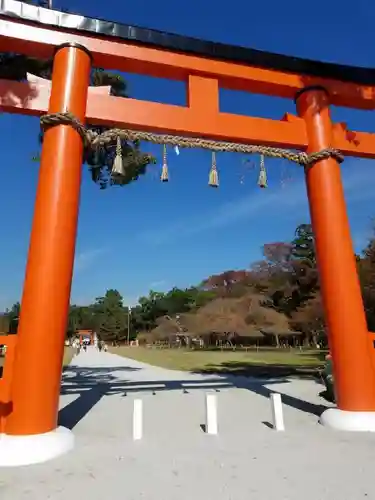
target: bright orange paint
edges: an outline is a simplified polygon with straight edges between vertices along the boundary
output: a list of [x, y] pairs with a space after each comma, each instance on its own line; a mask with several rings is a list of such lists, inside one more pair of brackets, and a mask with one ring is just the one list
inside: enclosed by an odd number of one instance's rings
[[[90, 60], [85, 51], [78, 48], [60, 48], [55, 57], [52, 85], [38, 79], [32, 83], [33, 91], [24, 83], [0, 81], [1, 107], [6, 111], [37, 115], [47, 112], [71, 111], [83, 122], [87, 119], [90, 123], [167, 133], [207, 137], [243, 143], [268, 145], [315, 151], [331, 146], [349, 155], [375, 158], [375, 138], [373, 134], [347, 131], [344, 125], [331, 123], [325, 91], [308, 90], [297, 99], [300, 118], [287, 114], [279, 121], [219, 112], [219, 87], [290, 98], [294, 98], [297, 92], [311, 85], [322, 85], [330, 94], [330, 104], [366, 109], [375, 109], [375, 88], [355, 84], [251, 67], [245, 64], [226, 62], [79, 34], [11, 19], [0, 19], [0, 51], [21, 53], [36, 57], [52, 57], [55, 48], [68, 41], [78, 43], [92, 52], [95, 66], [182, 80], [187, 83], [188, 106], [184, 107], [113, 97], [105, 90], [88, 89]], [[45, 134], [17, 341], [16, 356], [8, 361], [5, 379], [0, 382], [0, 402], [10, 403], [13, 409], [4, 421], [4, 411], [0, 421], [0, 429], [15, 435], [43, 433], [56, 428], [64, 340], [70, 294], [77, 224], [82, 161], [82, 140], [70, 126], [58, 126]], [[374, 356], [366, 324], [347, 218], [339, 167], [336, 161], [329, 159], [315, 164], [306, 174], [312, 221], [315, 232], [323, 299], [327, 320], [330, 345], [333, 357], [339, 408], [346, 410], [375, 410], [375, 389]], [[15, 102], [14, 95], [25, 98]]]
[[[332, 354], [338, 408], [343, 410], [360, 411], [375, 411], [375, 378], [373, 370], [372, 355], [369, 346], [367, 327], [348, 220], [339, 164], [333, 158], [318, 162], [306, 172], [306, 179], [312, 224], [314, 232], [323, 303], [329, 338], [330, 349]], [[309, 145], [308, 152], [319, 151], [330, 146], [332, 139], [332, 127], [329, 110], [329, 100], [325, 91], [307, 90], [297, 100], [298, 112], [305, 121]]]
[[[6, 433], [16, 435], [45, 433], [56, 428], [61, 373], [74, 258], [82, 166], [82, 141], [78, 133], [70, 127], [61, 125], [50, 129], [46, 132], [43, 146], [35, 208], [26, 272], [18, 334], [18, 341], [13, 370], [12, 391], [13, 410], [6, 423]], [[49, 112], [70, 111], [81, 120], [85, 121], [88, 82], [91, 62], [86, 52], [76, 48], [62, 48], [56, 53], [52, 81], [52, 89]]]
[[[193, 76], [188, 79], [188, 107], [177, 106], [132, 99], [121, 99], [108, 95], [107, 87], [101, 88], [89, 87], [86, 118], [92, 124], [105, 125], [172, 134], [198, 136], [249, 144], [259, 144], [304, 150], [308, 147], [304, 120], [287, 113], [281, 120], [276, 120], [218, 112], [218, 81], [213, 79]], [[6, 96], [0, 102], [3, 111], [39, 116], [47, 112], [50, 92], [50, 86], [44, 81], [33, 84], [29, 90], [26, 83], [0, 80], [0, 96]], [[375, 134], [355, 131], [349, 134], [342, 124], [335, 124], [332, 145], [348, 156], [375, 158]], [[22, 100], [13, 96], [26, 96], [30, 94], [28, 98]]]
[[51, 28], [33, 25], [23, 21], [0, 19], [0, 51], [6, 52], [11, 47], [12, 51], [45, 58], [51, 57], [55, 47], [68, 41], [77, 43], [89, 49], [94, 59], [93, 64], [98, 67], [142, 74], [171, 79], [187, 81], [191, 74], [219, 79], [220, 87], [288, 98], [293, 99], [297, 91], [311, 85], [322, 85], [330, 91], [331, 104], [366, 109], [375, 109], [375, 86], [358, 86], [357, 84], [337, 81], [284, 72], [252, 67], [244, 64], [227, 62], [141, 46], [120, 41], [107, 40], [102, 37], [86, 36], [62, 29], [55, 31]]
[[0, 433], [4, 433], [5, 429], [6, 418], [10, 413], [12, 409], [12, 398], [11, 387], [15, 350], [17, 342], [17, 335], [2, 335], [0, 338], [0, 344], [5, 344], [7, 348], [4, 362], [2, 378], [0, 380]]

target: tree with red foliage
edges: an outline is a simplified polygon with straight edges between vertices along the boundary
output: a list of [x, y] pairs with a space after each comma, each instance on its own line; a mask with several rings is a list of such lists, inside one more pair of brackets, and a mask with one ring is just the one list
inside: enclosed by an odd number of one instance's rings
[[292, 328], [303, 333], [305, 342], [309, 344], [317, 345], [318, 342], [326, 342], [324, 314], [320, 294], [318, 293], [308, 300], [292, 314], [290, 324]]
[[365, 310], [367, 319], [368, 329], [371, 331], [375, 331], [375, 238], [371, 238], [367, 246], [363, 252], [363, 256], [357, 260], [357, 268], [360, 279]]
[[243, 293], [245, 288], [251, 286], [251, 277], [249, 272], [245, 270], [230, 270], [219, 274], [211, 276], [202, 282], [201, 286], [204, 290], [215, 291], [217, 295], [222, 297], [227, 296], [241, 296]]

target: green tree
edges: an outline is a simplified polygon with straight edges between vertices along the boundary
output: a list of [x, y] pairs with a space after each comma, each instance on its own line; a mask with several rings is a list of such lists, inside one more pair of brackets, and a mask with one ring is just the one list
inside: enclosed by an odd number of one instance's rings
[[[147, 165], [157, 163], [152, 155], [142, 152], [140, 141], [121, 141], [123, 163], [125, 176], [112, 178], [111, 173], [114, 159], [116, 155], [116, 144], [106, 144], [86, 152], [82, 161], [89, 166], [92, 180], [102, 189], [112, 185], [127, 185], [146, 173]], [[52, 76], [53, 60], [43, 60], [26, 56], [21, 54], [5, 53], [0, 53], [0, 78], [18, 81], [27, 81], [27, 73], [50, 80]], [[90, 86], [109, 86], [111, 95], [121, 98], [128, 98], [126, 81], [121, 74], [114, 72], [109, 72], [99, 68], [93, 68], [90, 77]], [[48, 0], [26, 0], [26, 3], [42, 7], [48, 7]], [[108, 128], [89, 125], [88, 127], [99, 134], [103, 133]], [[43, 143], [43, 132], [39, 136], [39, 143]], [[40, 161], [39, 153], [33, 157], [35, 161]]]
[[15, 334], [17, 333], [20, 313], [20, 303], [16, 301], [11, 308], [6, 310], [4, 314], [0, 315], [0, 332]]
[[217, 293], [213, 290], [204, 290], [200, 287], [192, 287], [187, 290], [190, 296], [190, 310], [197, 310], [216, 298], [217, 298]]
[[132, 309], [132, 325], [139, 331], [148, 331], [154, 328], [157, 324], [157, 319], [166, 316], [175, 318], [179, 314], [196, 310], [217, 296], [216, 290], [205, 290], [200, 287], [193, 287], [182, 289], [175, 287], [165, 293], [150, 290], [149, 295], [145, 296], [139, 298], [139, 305]]
[[194, 299], [192, 294], [189, 289], [181, 289], [174, 287], [162, 297], [161, 305], [165, 311], [167, 315], [171, 316], [175, 316], [177, 314], [189, 311], [194, 303]]
[[138, 316], [139, 324], [140, 328], [144, 330], [150, 330], [156, 326], [156, 319], [167, 314], [166, 305], [164, 299], [164, 293], [150, 290], [149, 295], [140, 297], [138, 302], [139, 302]]
[[319, 288], [318, 275], [315, 256], [314, 238], [310, 224], [303, 224], [296, 227], [295, 236], [291, 243], [278, 242], [264, 245], [263, 250], [264, 259], [251, 267], [251, 275], [256, 289], [270, 298], [275, 309], [289, 316], [298, 308], [302, 306], [307, 300], [311, 299]]
[[147, 330], [147, 326], [144, 319], [142, 312], [142, 308], [140, 304], [137, 304], [137, 305], [131, 308], [130, 323], [130, 340], [134, 340], [136, 337], [138, 332], [141, 331]]
[[98, 297], [92, 307], [94, 316], [95, 328], [103, 340], [111, 340], [118, 341], [125, 338], [127, 331], [127, 310], [124, 309], [122, 295], [116, 289], [109, 289], [103, 297]]
[[85, 306], [71, 305], [69, 309], [68, 323], [67, 332], [68, 337], [74, 336], [78, 330], [83, 329], [95, 329], [95, 318], [93, 309], [93, 305]]
[[[357, 267], [360, 280], [364, 305], [367, 319], [368, 329], [373, 332], [375, 331], [375, 237], [372, 235], [366, 247], [363, 251], [362, 256], [357, 262]], [[372, 231], [375, 236], [375, 224]]]
[[317, 267], [315, 248], [315, 242], [314, 235], [311, 224], [301, 224], [296, 228], [295, 237], [292, 242], [292, 247], [293, 267], [291, 276], [291, 280], [298, 291], [298, 302], [295, 306], [299, 307], [304, 303], [311, 300], [319, 290], [319, 277]]
[[21, 307], [20, 302], [15, 302], [17, 303], [14, 303], [10, 309], [10, 310], [7, 311], [7, 315], [11, 321], [19, 318], [20, 314], [20, 311]]
[[297, 259], [305, 261], [309, 260], [314, 267], [316, 264], [315, 243], [314, 236], [311, 224], [300, 224], [295, 231], [295, 236], [292, 242], [292, 256]]

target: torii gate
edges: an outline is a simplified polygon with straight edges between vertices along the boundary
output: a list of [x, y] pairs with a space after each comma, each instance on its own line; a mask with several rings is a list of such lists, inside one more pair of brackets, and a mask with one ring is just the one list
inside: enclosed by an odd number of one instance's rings
[[[0, 14], [0, 50], [44, 58], [54, 57], [52, 86], [35, 81], [32, 93], [26, 83], [0, 82], [3, 109], [10, 112], [34, 115], [69, 111], [82, 122], [157, 132], [202, 137], [248, 144], [257, 144], [315, 152], [333, 147], [350, 156], [375, 158], [375, 134], [347, 131], [344, 124], [331, 124], [329, 104], [372, 110], [375, 106], [375, 70], [310, 61], [209, 42], [42, 9], [12, 0], [7, 0]], [[7, 359], [0, 388], [1, 414], [0, 465], [17, 465], [45, 461], [73, 448], [73, 433], [57, 425], [58, 403], [65, 331], [69, 304], [79, 205], [83, 148], [81, 136], [71, 125], [61, 124], [46, 131], [43, 145], [33, 224], [26, 270], [18, 335]], [[339, 165], [333, 157], [325, 157], [306, 170], [306, 180], [320, 276], [321, 288], [333, 360], [338, 408], [326, 410], [320, 418], [323, 424], [337, 429], [375, 431], [375, 379], [372, 338], [367, 329], [346, 209]], [[100, 67], [187, 81], [188, 105], [184, 107], [113, 97], [88, 88], [91, 64]], [[280, 121], [219, 112], [219, 87], [295, 99], [299, 117], [287, 115]]]
[[95, 337], [94, 331], [90, 329], [81, 329], [76, 332], [77, 336], [79, 340], [79, 344], [83, 345], [84, 339], [90, 338], [89, 339], [89, 343], [91, 346], [94, 345], [94, 341]]

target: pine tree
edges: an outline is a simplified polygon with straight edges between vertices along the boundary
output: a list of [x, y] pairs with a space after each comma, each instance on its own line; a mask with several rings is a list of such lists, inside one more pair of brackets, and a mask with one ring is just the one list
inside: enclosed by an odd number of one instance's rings
[[[111, 171], [116, 152], [116, 144], [105, 145], [93, 150], [87, 151], [83, 160], [90, 168], [92, 180], [103, 189], [111, 185], [126, 185], [133, 181], [137, 180], [140, 175], [145, 175], [148, 164], [157, 163], [152, 155], [142, 153], [139, 140], [131, 142], [122, 140], [122, 154], [125, 171], [125, 176], [117, 179], [111, 178]], [[27, 80], [28, 73], [51, 81], [53, 61], [34, 58], [19, 54], [9, 53], [0, 53], [0, 79], [4, 79], [22, 82]], [[90, 86], [109, 86], [111, 95], [121, 98], [127, 98], [127, 83], [121, 74], [105, 71], [100, 68], [93, 68], [90, 77]], [[42, 7], [49, 8], [51, 3], [47, 0], [26, 0], [26, 3]], [[105, 131], [107, 127], [99, 127], [88, 124], [89, 128], [100, 134]], [[43, 132], [39, 136], [39, 144], [43, 143]], [[40, 161], [39, 154], [33, 157], [35, 161]]]

